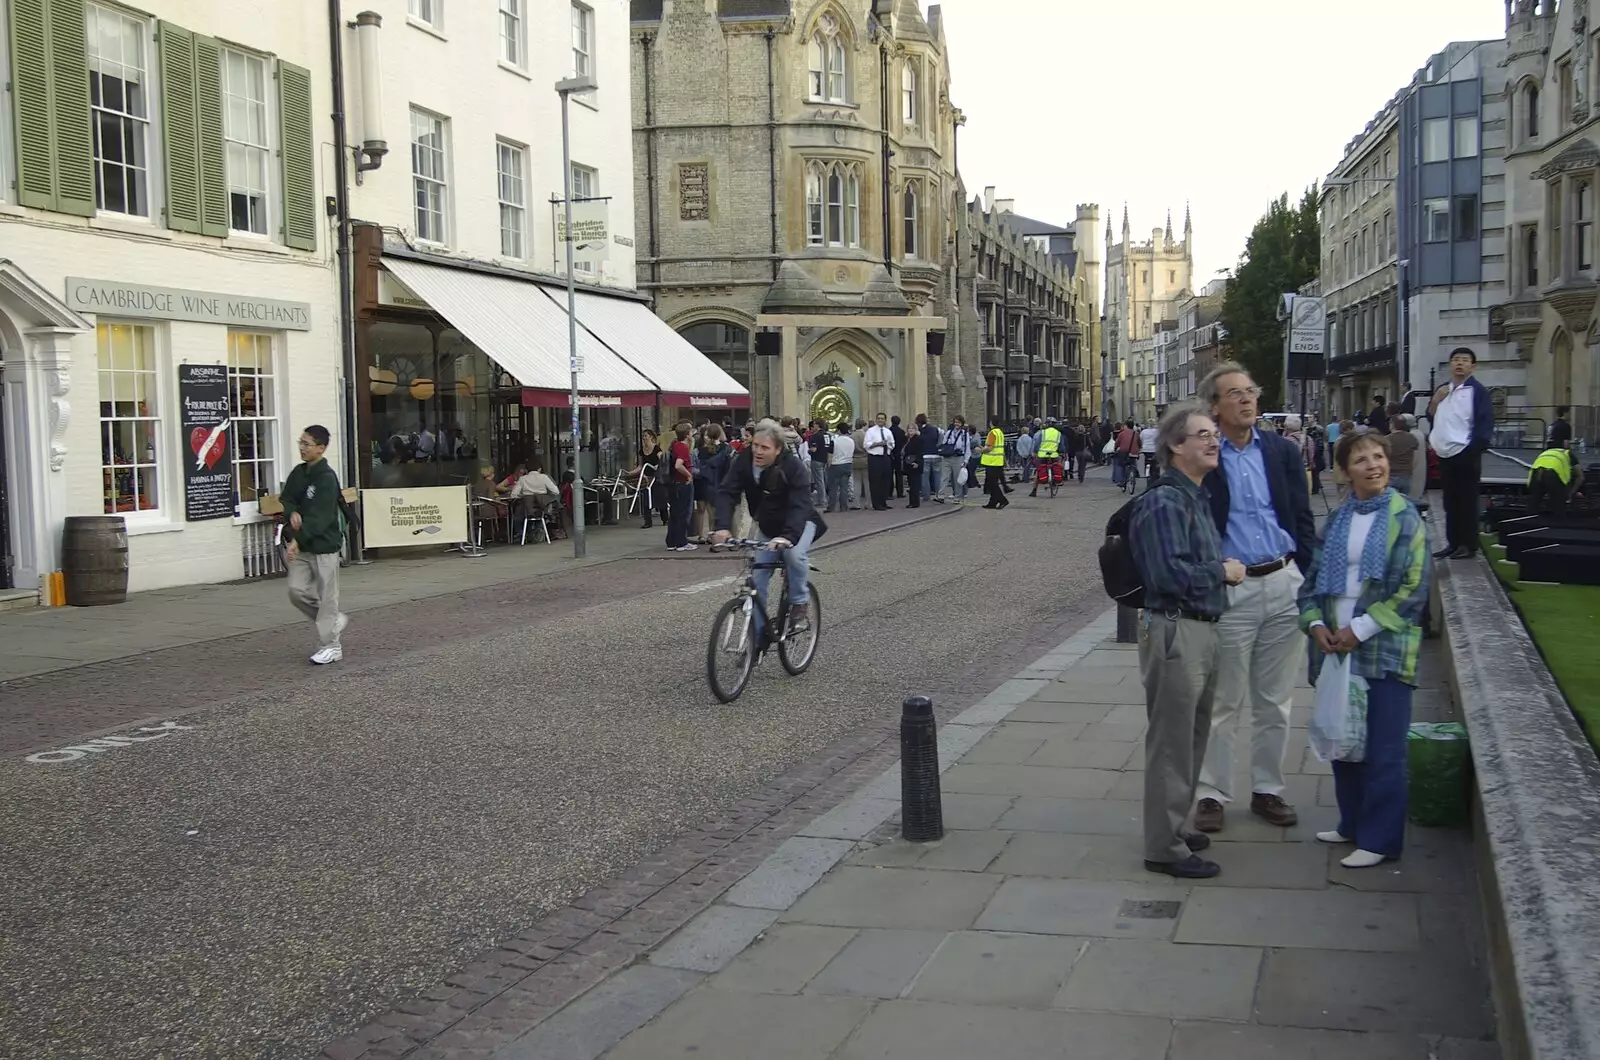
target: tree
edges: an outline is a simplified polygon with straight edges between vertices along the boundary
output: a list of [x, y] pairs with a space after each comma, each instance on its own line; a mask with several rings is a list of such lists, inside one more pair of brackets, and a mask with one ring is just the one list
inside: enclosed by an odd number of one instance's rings
[[1297, 207], [1291, 208], [1286, 194], [1275, 200], [1255, 225], [1225, 296], [1222, 317], [1234, 355], [1249, 371], [1262, 390], [1261, 409], [1283, 408], [1284, 383], [1283, 326], [1276, 318], [1280, 295], [1294, 291], [1318, 276], [1320, 256], [1319, 199], [1316, 187], [1307, 189]]

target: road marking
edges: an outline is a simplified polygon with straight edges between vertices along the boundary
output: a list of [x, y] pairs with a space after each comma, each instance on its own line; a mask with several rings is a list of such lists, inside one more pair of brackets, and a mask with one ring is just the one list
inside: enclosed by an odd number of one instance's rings
[[664, 591], [668, 595], [691, 595], [709, 591], [728, 586], [738, 580], [739, 575], [731, 575], [720, 578]]
[[89, 754], [96, 754], [129, 746], [136, 743], [162, 739], [178, 731], [191, 731], [194, 727], [181, 725], [172, 721], [166, 721], [157, 726], [141, 727], [130, 733], [91, 739], [75, 745], [28, 755], [25, 760], [34, 764], [57, 764], [75, 761]]

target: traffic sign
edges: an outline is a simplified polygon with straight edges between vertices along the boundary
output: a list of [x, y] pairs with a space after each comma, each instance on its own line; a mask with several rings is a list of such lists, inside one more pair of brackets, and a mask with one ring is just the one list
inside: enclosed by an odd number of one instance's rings
[[1289, 353], [1325, 355], [1326, 317], [1325, 301], [1319, 297], [1297, 296], [1292, 300]]

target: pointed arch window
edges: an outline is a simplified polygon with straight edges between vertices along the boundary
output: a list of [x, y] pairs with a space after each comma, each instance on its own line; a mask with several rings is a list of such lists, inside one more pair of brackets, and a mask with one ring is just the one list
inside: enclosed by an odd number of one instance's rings
[[837, 19], [831, 12], [822, 15], [813, 31], [809, 50], [809, 99], [830, 102], [848, 102], [847, 87], [847, 54]]
[[849, 247], [860, 247], [860, 205], [861, 183], [859, 172], [856, 167], [851, 167], [846, 177], [845, 198], [845, 223], [844, 244]]
[[840, 167], [835, 165], [828, 171], [827, 190], [827, 241], [829, 245], [836, 246], [843, 245], [843, 234], [845, 210], [844, 205], [844, 177]]
[[916, 61], [908, 58], [902, 67], [902, 112], [903, 126], [908, 129], [914, 129], [919, 121], [918, 91], [919, 85], [919, 73]]
[[807, 215], [807, 244], [813, 246], [856, 247], [861, 246], [861, 221], [862, 171], [858, 163], [814, 161], [807, 165], [806, 175]]
[[807, 167], [806, 187], [807, 203], [807, 244], [813, 246], [821, 246], [824, 242], [824, 212], [823, 191], [824, 175], [822, 167], [816, 163]]
[[918, 256], [920, 249], [919, 204], [917, 182], [908, 180], [903, 193], [903, 242], [904, 258], [914, 258]]

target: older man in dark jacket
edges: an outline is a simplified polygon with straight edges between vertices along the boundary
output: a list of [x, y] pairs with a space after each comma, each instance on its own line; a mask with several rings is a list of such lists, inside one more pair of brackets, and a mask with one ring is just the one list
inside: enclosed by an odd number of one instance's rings
[[1222, 657], [1209, 744], [1200, 778], [1195, 827], [1208, 832], [1221, 831], [1234, 783], [1234, 731], [1238, 714], [1248, 703], [1252, 720], [1250, 811], [1273, 825], [1289, 827], [1299, 819], [1284, 797], [1283, 760], [1287, 746], [1293, 690], [1303, 659], [1304, 636], [1299, 631], [1298, 591], [1313, 557], [1315, 533], [1302, 452], [1292, 441], [1256, 428], [1260, 391], [1244, 368], [1227, 362], [1212, 370], [1200, 385], [1200, 396], [1217, 420], [1222, 436], [1220, 466], [1206, 477], [1205, 484], [1225, 556], [1245, 565], [1246, 579], [1228, 591], [1229, 607], [1218, 625]]

